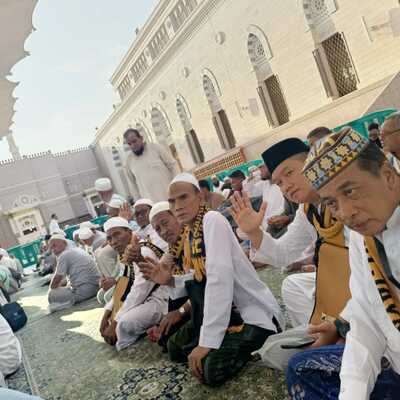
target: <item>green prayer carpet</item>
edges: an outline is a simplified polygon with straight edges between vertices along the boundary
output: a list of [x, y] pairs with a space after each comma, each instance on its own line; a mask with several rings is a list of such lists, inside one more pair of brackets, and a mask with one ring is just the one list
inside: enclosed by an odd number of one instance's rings
[[[261, 361], [251, 361], [238, 376], [221, 387], [216, 389], [207, 388], [191, 376], [186, 366], [171, 363], [160, 347], [152, 343], [146, 338], [119, 353], [103, 342], [99, 332], [99, 325], [103, 310], [94, 299], [76, 306], [69, 310], [47, 315], [47, 304], [45, 280], [36, 279], [29, 280], [29, 285], [16, 296], [28, 314], [29, 322], [18, 334], [24, 349], [24, 366], [8, 380], [10, 388], [38, 395], [47, 400], [177, 400], [192, 399], [229, 400], [233, 399], [270, 400], [282, 400], [287, 398], [283, 374], [269, 369], [262, 365]], [[279, 300], [281, 284], [284, 277], [279, 270], [267, 268], [258, 271], [261, 278], [268, 285]]]

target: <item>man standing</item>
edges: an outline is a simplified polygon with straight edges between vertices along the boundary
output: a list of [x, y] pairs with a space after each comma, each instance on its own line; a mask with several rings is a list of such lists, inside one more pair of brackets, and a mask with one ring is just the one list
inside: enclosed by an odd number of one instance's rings
[[379, 138], [380, 134], [379, 126], [377, 123], [373, 122], [368, 127], [368, 135], [370, 142], [375, 143], [378, 147], [382, 149], [382, 144]]
[[314, 399], [324, 398], [346, 400], [354, 399], [363, 400], [397, 399], [400, 391], [400, 281], [399, 277], [400, 265], [399, 243], [400, 237], [400, 178], [387, 161], [384, 154], [378, 147], [350, 129], [346, 129], [326, 139], [307, 160], [303, 173], [320, 195], [322, 200], [341, 221], [352, 229], [349, 249], [351, 273], [350, 283], [351, 299], [348, 315], [348, 324], [341, 320], [334, 321], [339, 331], [330, 330], [334, 340], [345, 339], [346, 343], [343, 355], [343, 345], [330, 346], [307, 351], [292, 358], [289, 364], [287, 379], [289, 392], [293, 398]]
[[[182, 249], [184, 256], [184, 267], [187, 273], [186, 281], [171, 275], [165, 280], [160, 278], [159, 284], [167, 284], [183, 295], [188, 295], [192, 305], [191, 320], [178, 330], [168, 341], [168, 350], [171, 361], [188, 362], [191, 372], [200, 380], [209, 386], [219, 386], [236, 375], [250, 359], [251, 353], [261, 347], [268, 336], [276, 332], [282, 319], [280, 308], [269, 289], [260, 281], [255, 270], [242, 250], [228, 222], [220, 213], [208, 210], [207, 206], [202, 204], [198, 182], [194, 176], [184, 172], [174, 178], [169, 187], [169, 201], [172, 212], [180, 223], [188, 227], [182, 242]], [[154, 268], [161, 270], [160, 264]], [[157, 280], [157, 272], [153, 277]]]
[[49, 225], [49, 234], [51, 235], [55, 233], [60, 231], [61, 229], [58, 223], [58, 219], [56, 214], [52, 214], [51, 217], [51, 219]]
[[[100, 277], [96, 269], [95, 262], [93, 258], [84, 251], [75, 247], [71, 247], [63, 235], [56, 234], [51, 237], [49, 244], [50, 248], [57, 257], [57, 265], [55, 273], [50, 284], [50, 289], [48, 293], [49, 311], [52, 312], [72, 307], [76, 303], [80, 302], [95, 296], [99, 287], [99, 281]], [[65, 281], [66, 277], [67, 283]]]
[[217, 193], [222, 194], [222, 185], [217, 175], [213, 175], [211, 178], [213, 187], [213, 192]]
[[154, 201], [162, 201], [166, 199], [168, 185], [171, 180], [179, 171], [176, 160], [172, 156], [169, 151], [160, 144], [152, 143], [145, 143], [143, 138], [137, 129], [128, 129], [124, 134], [124, 141], [130, 147], [132, 151], [129, 155], [126, 162], [126, 170], [129, 177], [134, 188], [136, 188], [141, 197], [152, 199]]

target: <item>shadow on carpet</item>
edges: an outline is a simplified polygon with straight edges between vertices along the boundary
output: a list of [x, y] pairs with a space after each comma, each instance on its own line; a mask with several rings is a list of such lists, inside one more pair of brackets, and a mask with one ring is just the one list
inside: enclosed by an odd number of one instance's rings
[[[192, 399], [229, 400], [233, 399], [272, 400], [285, 400], [284, 375], [263, 367], [260, 361], [250, 362], [238, 377], [217, 389], [209, 389], [192, 377], [185, 366], [171, 363], [160, 347], [144, 339], [120, 353], [104, 343], [99, 332], [99, 323], [104, 310], [93, 300], [76, 306], [70, 310], [45, 316], [37, 310], [32, 310], [34, 317], [18, 335], [23, 343], [24, 350], [25, 368], [16, 375], [11, 387], [29, 393], [26, 385], [28, 381], [32, 393], [39, 395], [46, 400], [177, 400]], [[277, 297], [280, 293], [281, 281], [283, 277], [277, 270], [266, 269], [259, 271], [262, 280], [266, 282]], [[30, 298], [29, 302], [33, 308], [35, 298], [38, 302], [40, 312], [43, 308], [43, 290], [37, 289], [36, 293], [27, 293]], [[22, 295], [20, 301], [25, 303]]]

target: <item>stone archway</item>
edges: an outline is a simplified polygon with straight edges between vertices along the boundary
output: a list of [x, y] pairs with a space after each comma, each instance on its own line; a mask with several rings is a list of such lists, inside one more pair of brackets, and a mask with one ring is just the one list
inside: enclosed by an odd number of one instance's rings
[[185, 138], [192, 158], [195, 164], [198, 164], [204, 162], [204, 154], [197, 136], [196, 132], [193, 127], [190, 119], [188, 107], [185, 101], [181, 95], [177, 95], [176, 102], [176, 107], [178, 115], [185, 133]]
[[219, 98], [221, 95], [218, 84], [213, 74], [208, 70], [203, 70], [202, 83], [205, 96], [209, 105], [212, 116], [212, 121], [221, 145], [223, 149], [227, 150], [235, 147], [236, 141], [230, 125], [229, 120]]

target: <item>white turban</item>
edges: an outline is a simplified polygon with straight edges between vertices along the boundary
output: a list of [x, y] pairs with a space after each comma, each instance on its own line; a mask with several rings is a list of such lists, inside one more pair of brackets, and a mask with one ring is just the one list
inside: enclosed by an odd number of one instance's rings
[[80, 232], [80, 229], [76, 229], [73, 233], [72, 235], [74, 240], [76, 240], [76, 239], [78, 236]]
[[112, 198], [108, 204], [106, 205], [111, 208], [120, 209], [123, 204], [124, 204], [124, 200], [120, 198]]
[[90, 228], [84, 227], [79, 230], [79, 239], [83, 240], [87, 240], [94, 236], [94, 234]]
[[121, 217], [114, 217], [109, 219], [105, 222], [105, 223], [103, 227], [105, 232], [107, 233], [110, 229], [118, 227], [124, 228], [131, 229], [131, 228], [127, 220]]
[[0, 249], [0, 256], [9, 257], [9, 255], [7, 251], [5, 249], [1, 248]]
[[134, 207], [141, 205], [146, 205], [150, 207], [153, 207], [154, 203], [149, 199], [140, 199], [135, 202]]
[[155, 216], [161, 212], [165, 211], [169, 211], [170, 209], [169, 203], [166, 201], [155, 203], [151, 210], [149, 216], [150, 223], [151, 221]]
[[82, 222], [79, 226], [80, 229], [86, 228], [91, 229], [95, 229], [99, 228], [99, 225], [96, 225], [94, 224], [90, 221], [86, 221]]
[[198, 181], [195, 177], [195, 176], [189, 173], [184, 172], [177, 175], [171, 182], [169, 186], [170, 187], [175, 183], [181, 182], [185, 183], [189, 183], [196, 187], [199, 191], [200, 189], [200, 187]]
[[94, 184], [95, 188], [98, 192], [103, 192], [112, 190], [112, 186], [111, 182], [109, 178], [100, 178], [96, 180]]
[[63, 234], [59, 233], [54, 233], [51, 237], [49, 241], [50, 242], [54, 240], [61, 240], [65, 242], [67, 242], [67, 240], [65, 236]]

